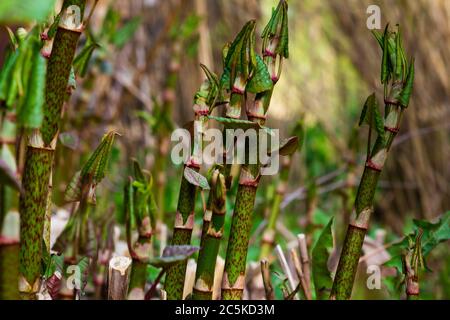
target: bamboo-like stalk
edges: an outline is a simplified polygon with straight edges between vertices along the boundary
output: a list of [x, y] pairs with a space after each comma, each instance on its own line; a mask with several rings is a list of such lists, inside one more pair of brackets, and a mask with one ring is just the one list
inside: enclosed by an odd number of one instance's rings
[[[79, 37], [83, 29], [81, 23], [83, 16], [86, 0], [65, 0], [62, 9], [63, 14], [54, 40], [52, 52], [48, 61], [44, 110], [44, 119], [41, 129], [33, 132], [28, 141], [24, 171], [22, 182], [24, 192], [20, 198], [21, 229], [20, 264], [20, 269], [19, 289], [23, 299], [34, 299], [40, 284], [40, 279], [44, 222], [46, 212], [50, 178], [52, 169], [53, 159], [61, 117], [62, 109], [67, 93], [67, 85]], [[80, 17], [73, 17], [67, 9], [71, 6], [78, 6]], [[75, 27], [70, 24], [78, 18], [81, 24]]]
[[280, 205], [283, 198], [286, 193], [287, 188], [287, 184], [289, 176], [289, 170], [291, 161], [291, 157], [282, 157], [282, 164], [280, 172], [280, 176], [275, 195], [273, 201], [272, 207], [266, 228], [263, 233], [261, 242], [261, 248], [260, 259], [265, 259], [269, 257], [273, 249], [275, 241], [276, 228], [276, 224], [280, 211]]
[[[229, 243], [227, 249], [225, 268], [223, 277], [222, 292], [222, 299], [227, 300], [241, 300], [245, 283], [245, 279], [246, 261], [251, 228], [252, 224], [252, 218], [255, 200], [260, 177], [260, 159], [257, 159], [257, 164], [246, 164], [242, 166], [239, 180], [239, 184], [235, 204], [230, 233]], [[274, 86], [280, 77], [282, 62], [283, 58], [288, 58], [288, 52], [287, 1], [281, 0], [276, 10], [274, 10], [271, 18], [263, 33], [263, 49], [264, 63], [267, 67]], [[272, 88], [257, 94], [253, 102], [246, 110], [248, 120], [256, 123], [262, 127], [265, 123], [266, 117], [273, 91], [273, 85]]]
[[128, 285], [130, 274], [132, 260], [130, 258], [122, 256], [118, 256], [112, 258], [109, 263], [108, 284], [108, 300], [125, 300], [127, 295], [128, 289]]
[[379, 134], [371, 151], [369, 138], [367, 159], [362, 177], [357, 192], [353, 213], [347, 231], [333, 285], [330, 299], [350, 299], [364, 239], [368, 229], [371, 215], [373, 211], [373, 202], [378, 180], [384, 165], [393, 141], [399, 130], [403, 113], [409, 103], [414, 77], [414, 60], [409, 65], [406, 60], [401, 43], [400, 33], [390, 32], [387, 26], [383, 37], [375, 34], [383, 50], [382, 74], [381, 78], [384, 85], [385, 114], [384, 119], [384, 135]]
[[[211, 220], [204, 225], [202, 240], [201, 248], [199, 253], [192, 299], [196, 300], [211, 300], [213, 293], [214, 278], [216, 262], [221, 240], [222, 239], [226, 208], [226, 181], [225, 176], [216, 169], [212, 178], [212, 188], [210, 192], [211, 204]], [[205, 225], [207, 225], [207, 229], [205, 229]]]
[[[197, 190], [197, 186], [189, 182], [183, 174], [180, 188], [176, 215], [175, 219], [173, 235], [171, 245], [186, 245], [190, 243], [194, 225], [195, 205]], [[168, 300], [181, 300], [183, 297], [187, 261], [183, 261], [167, 269], [167, 273], [164, 285]], [[193, 108], [195, 115], [194, 125], [198, 133], [203, 134], [207, 124], [207, 116], [209, 113], [209, 102], [211, 86], [210, 81], [205, 81], [202, 85], [194, 100], [194, 104]], [[203, 145], [194, 141], [192, 155], [185, 165], [185, 169], [189, 168], [196, 172], [200, 169], [201, 154]]]

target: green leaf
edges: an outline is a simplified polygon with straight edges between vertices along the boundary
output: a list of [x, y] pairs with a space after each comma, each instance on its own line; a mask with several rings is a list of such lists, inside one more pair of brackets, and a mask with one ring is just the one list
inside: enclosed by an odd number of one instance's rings
[[114, 142], [114, 138], [118, 133], [114, 131], [110, 131], [103, 137], [101, 142], [94, 152], [83, 167], [81, 171], [81, 176], [82, 180], [87, 180], [91, 183], [97, 184], [104, 178], [107, 165], [111, 152], [112, 146]]
[[401, 35], [400, 30], [399, 28], [396, 34], [395, 33], [396, 53], [395, 74], [395, 78], [397, 79], [401, 79], [402, 77], [402, 68], [403, 66], [402, 61], [403, 51], [401, 41]]
[[112, 42], [117, 48], [121, 48], [133, 37], [141, 22], [141, 18], [139, 17], [134, 17], [124, 25], [112, 35]]
[[16, 36], [12, 30], [7, 26], [4, 28], [6, 28], [12, 45], [14, 49], [18, 49], [17, 48], [19, 44], [18, 40]]
[[0, 72], [0, 100], [6, 100], [8, 96], [9, 90], [9, 89], [12, 84], [11, 82], [15, 80], [12, 79], [12, 71], [14, 70], [14, 66], [19, 54], [18, 51], [13, 51], [15, 52], [10, 53], [6, 58], [3, 66]]
[[23, 0], [19, 1], [15, 0], [0, 0], [0, 24], [5, 24], [24, 23], [36, 21], [44, 21], [52, 11], [55, 4], [55, 0], [42, 0], [38, 1], [34, 0]]
[[[95, 197], [95, 188], [101, 181], [104, 178], [114, 139], [117, 134], [115, 131], [111, 131], [103, 137], [101, 142], [80, 171], [75, 174], [68, 186], [65, 193], [65, 201], [71, 202], [80, 201], [82, 196], [82, 191], [85, 186], [89, 186], [93, 189], [89, 196]], [[91, 202], [94, 202], [92, 198]]]
[[415, 72], [414, 63], [414, 59], [411, 59], [409, 66], [408, 72], [403, 89], [400, 94], [399, 98], [399, 102], [402, 106], [406, 108], [409, 104], [410, 98], [412, 93], [414, 80]]
[[47, 266], [44, 276], [48, 279], [57, 271], [63, 274], [64, 262], [64, 255], [60, 254], [52, 254], [50, 258], [50, 260]]
[[248, 77], [256, 66], [256, 55], [254, 49], [255, 36], [254, 33], [256, 24], [253, 19], [245, 24], [232, 43], [227, 53], [227, 56], [225, 60], [225, 68], [228, 67], [230, 71], [230, 82], [224, 88], [231, 90], [237, 80], [245, 84], [248, 80]]
[[326, 227], [322, 231], [312, 251], [312, 263], [313, 267], [312, 269], [314, 285], [316, 293], [317, 299], [323, 300], [328, 298], [331, 289], [332, 283], [332, 277], [327, 265], [329, 259], [330, 253], [333, 247], [333, 241], [332, 230], [333, 218], [331, 218]]
[[289, 48], [288, 13], [288, 6], [287, 1], [281, 0], [280, 1], [276, 9], [272, 11], [272, 15], [268, 23], [264, 29], [262, 33], [263, 43], [263, 50], [266, 50], [269, 41], [274, 39], [278, 39], [278, 43], [276, 44], [275, 53], [285, 58], [289, 58]]
[[40, 54], [39, 46], [35, 45], [33, 49], [32, 56], [31, 73], [29, 77], [25, 97], [18, 111], [17, 117], [19, 125], [26, 128], [40, 128], [43, 120], [43, 107], [45, 100], [46, 70], [46, 59]]
[[419, 227], [423, 232], [421, 242], [423, 258], [426, 258], [437, 245], [450, 239], [450, 211], [447, 211], [440, 219], [439, 221], [434, 224], [424, 220], [414, 220], [414, 228], [413, 232], [406, 236], [400, 241], [393, 245], [389, 250], [392, 257], [389, 261], [385, 263], [386, 266], [395, 267], [398, 273], [402, 274], [402, 256], [405, 251], [409, 249], [410, 245], [417, 236], [419, 232]]
[[374, 93], [368, 97], [363, 107], [359, 122], [360, 127], [364, 123], [370, 126], [370, 130], [375, 129], [382, 142], [384, 143], [385, 139], [384, 125], [384, 121], [380, 113], [379, 108], [379, 104]]
[[184, 176], [191, 184], [199, 187], [205, 190], [209, 190], [211, 188], [210, 187], [206, 178], [202, 175], [196, 171], [188, 167], [185, 167], [184, 172]]
[[414, 224], [417, 228], [421, 228], [423, 231], [422, 242], [421, 240], [423, 254], [425, 258], [438, 244], [450, 239], [450, 211], [447, 211], [441, 218], [438, 222], [434, 223], [434, 224], [424, 220], [414, 220]]
[[149, 260], [149, 264], [159, 268], [167, 268], [187, 259], [201, 248], [193, 246], [187, 245], [175, 245], [173, 246], [167, 246], [164, 250], [162, 256], [160, 257], [153, 258]]
[[82, 77], [84, 77], [87, 71], [90, 59], [95, 49], [101, 47], [96, 43], [88, 43], [75, 58], [73, 62], [73, 66], [76, 72]]
[[382, 57], [381, 74], [381, 83], [384, 84], [389, 80], [390, 73], [389, 62], [389, 47], [387, 43], [388, 43], [388, 26], [390, 25], [386, 25], [383, 37], [382, 38], [383, 43], [382, 47], [383, 53]]
[[134, 177], [138, 182], [145, 183], [146, 181], [144, 174], [141, 168], [139, 163], [136, 159], [132, 159], [133, 167], [133, 171]]
[[251, 79], [248, 82], [246, 86], [246, 91], [253, 93], [258, 93], [270, 90], [273, 88], [273, 82], [271, 78], [270, 74], [262, 58], [258, 54], [256, 57], [256, 67], [255, 72]]
[[216, 121], [222, 124], [223, 124], [226, 129], [241, 129], [245, 131], [245, 130], [250, 129], [258, 129], [262, 127], [258, 124], [258, 123], [246, 120], [235, 119], [229, 118], [212, 116], [208, 116], [208, 118]]

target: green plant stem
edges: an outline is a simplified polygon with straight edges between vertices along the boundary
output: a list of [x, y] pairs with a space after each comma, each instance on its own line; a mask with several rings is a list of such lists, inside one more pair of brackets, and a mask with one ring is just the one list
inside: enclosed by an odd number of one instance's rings
[[226, 184], [224, 175], [220, 173], [213, 178], [213, 187], [210, 191], [211, 204], [211, 217], [205, 217], [203, 226], [201, 247], [198, 258], [193, 294], [192, 298], [195, 300], [212, 300], [215, 269], [221, 239], [222, 239], [226, 210]]
[[[374, 158], [380, 152], [388, 152], [397, 133], [385, 129], [386, 141], [384, 146], [379, 138], [378, 138], [371, 152], [369, 161], [366, 164], [358, 189], [355, 202], [355, 209], [347, 230], [340, 259], [333, 284], [331, 295], [331, 299], [349, 299], [351, 296], [353, 285], [361, 253], [363, 242], [368, 229], [371, 214], [373, 210], [373, 201], [378, 181], [384, 161], [379, 165], [377, 169], [369, 165], [370, 161], [375, 161]], [[387, 104], [385, 120], [391, 111], [397, 113], [396, 122], [397, 129], [400, 123], [403, 111], [402, 107], [395, 105]]]
[[257, 163], [256, 165], [245, 165], [242, 167], [236, 199], [235, 208], [233, 215], [230, 233], [229, 243], [228, 243], [222, 288], [222, 300], [238, 300], [242, 298], [245, 281], [246, 260], [249, 240], [252, 223], [252, 217], [257, 188], [257, 180], [251, 179], [258, 177], [260, 167]]
[[[180, 189], [176, 216], [172, 241], [171, 245], [185, 245], [190, 243], [194, 222], [195, 198], [196, 200], [197, 187], [189, 182], [183, 175]], [[171, 267], [167, 271], [164, 287], [167, 293], [167, 300], [181, 300], [183, 296], [184, 285], [187, 261], [183, 261]], [[198, 171], [199, 167], [190, 167], [194, 170]]]
[[283, 199], [286, 192], [287, 183], [289, 176], [289, 172], [291, 160], [290, 157], [285, 157], [281, 160], [283, 161], [280, 173], [280, 178], [274, 198], [267, 226], [263, 233], [261, 243], [261, 247], [260, 260], [267, 259], [273, 249], [275, 239], [276, 227], [276, 223], [279, 215], [281, 202]]
[[[19, 287], [23, 299], [34, 298], [39, 286], [40, 281], [44, 222], [46, 212], [50, 178], [52, 169], [54, 152], [61, 119], [62, 107], [67, 96], [67, 86], [71, 68], [81, 30], [70, 30], [58, 27], [55, 37], [51, 54], [48, 62], [44, 110], [44, 119], [41, 129], [33, 133], [29, 140], [26, 153], [26, 157], [22, 182], [23, 188], [23, 193], [20, 198], [19, 208], [21, 216], [21, 225], [20, 268]], [[77, 5], [80, 9], [82, 20], [85, 6], [85, 0], [65, 0], [63, 4], [63, 10], [72, 5]]]

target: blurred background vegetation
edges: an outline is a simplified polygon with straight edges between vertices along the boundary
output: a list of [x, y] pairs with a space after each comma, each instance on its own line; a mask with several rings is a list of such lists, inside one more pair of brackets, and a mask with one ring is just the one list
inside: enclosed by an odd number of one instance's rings
[[[337, 253], [342, 242], [356, 187], [364, 165], [367, 128], [357, 128], [360, 111], [366, 97], [374, 90], [381, 101], [380, 69], [381, 51], [366, 24], [368, 6], [375, 3], [381, 7], [382, 26], [388, 23], [401, 25], [405, 50], [416, 58], [416, 76], [413, 97], [377, 191], [375, 214], [370, 236], [387, 249], [392, 242], [411, 230], [413, 218], [432, 220], [450, 209], [450, 116], [450, 2], [446, 0], [386, 1], [347, 0], [303, 1], [289, 1], [290, 43], [290, 56], [283, 66], [283, 74], [272, 99], [269, 126], [281, 129], [281, 136], [287, 136], [298, 120], [303, 121], [306, 132], [302, 150], [293, 159], [287, 194], [282, 203], [282, 216], [279, 222], [277, 243], [289, 246], [298, 232], [315, 232], [323, 227], [331, 216], [335, 217]], [[158, 155], [167, 155], [162, 137], [193, 119], [192, 106], [193, 96], [203, 79], [199, 62], [218, 72], [222, 69], [222, 46], [233, 38], [247, 20], [257, 18], [261, 27], [268, 20], [275, 0], [136, 0], [124, 1], [104, 0], [99, 2], [91, 21], [92, 36], [101, 47], [93, 53], [87, 75], [77, 81], [77, 88], [66, 106], [63, 127], [55, 163], [53, 203], [55, 212], [64, 205], [63, 194], [70, 179], [107, 130], [114, 129], [122, 134], [115, 146], [108, 176], [99, 189], [97, 211], [99, 215], [108, 212], [116, 216], [119, 223], [123, 222], [122, 209], [123, 187], [130, 157], [137, 157], [156, 178], [165, 181], [164, 204], [167, 225], [171, 228], [176, 207], [181, 169], [169, 162], [157, 165]], [[421, 291], [423, 298], [450, 298], [450, 257], [447, 243], [436, 250], [428, 263], [433, 272], [426, 275]], [[258, 259], [261, 229], [275, 190], [273, 178], [264, 177], [258, 194], [249, 259], [254, 261]], [[0, 29], [0, 66], [8, 43], [8, 34], [5, 28]], [[3, 126], [2, 145], [14, 144], [15, 131], [8, 131], [8, 123]], [[358, 286], [354, 298], [389, 297], [384, 293], [374, 294]], [[330, 269], [336, 268], [336, 252], [330, 262]], [[386, 281], [384, 288], [394, 289], [395, 284]], [[194, 239], [199, 239], [200, 227], [195, 232]], [[164, 169], [164, 173], [156, 172], [155, 167]]]

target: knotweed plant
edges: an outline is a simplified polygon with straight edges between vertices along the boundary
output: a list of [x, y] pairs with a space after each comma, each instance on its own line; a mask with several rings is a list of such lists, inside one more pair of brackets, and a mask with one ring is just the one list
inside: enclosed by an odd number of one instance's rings
[[[228, 55], [231, 66], [239, 66], [238, 70], [231, 69], [230, 83], [231, 93], [237, 93], [244, 97], [252, 92], [255, 96], [254, 100], [246, 109], [246, 114], [249, 121], [259, 126], [264, 126], [274, 86], [280, 77], [282, 61], [288, 57], [288, 24], [287, 11], [288, 7], [286, 1], [280, 1], [278, 7], [273, 11], [271, 19], [262, 34], [263, 42], [262, 50], [263, 58], [254, 53], [254, 22], [248, 27], [244, 37], [236, 45], [236, 51], [232, 51], [232, 46]], [[222, 287], [222, 299], [228, 300], [235, 299], [241, 299], [245, 283], [245, 272], [249, 238], [251, 229], [254, 204], [260, 176], [261, 163], [259, 158], [256, 164], [244, 164], [241, 169], [227, 252]], [[230, 105], [234, 100], [230, 98]]]
[[[385, 113], [383, 119], [379, 111], [378, 103], [374, 94], [367, 99], [360, 118], [360, 125], [364, 123], [369, 125], [369, 135], [367, 151], [367, 159], [356, 197], [353, 215], [349, 224], [333, 285], [330, 299], [350, 299], [364, 238], [367, 232], [371, 215], [373, 211], [373, 202], [378, 180], [386, 160], [393, 141], [399, 130], [403, 113], [407, 109], [412, 91], [414, 78], [414, 59], [408, 62], [403, 48], [400, 30], [391, 31], [387, 25], [383, 34], [373, 32], [383, 52], [381, 68], [381, 82], [384, 86], [384, 93]], [[371, 143], [371, 132], [373, 128], [377, 132], [377, 137], [373, 147]]]
[[[124, 205], [127, 229], [127, 242], [129, 251], [132, 258], [132, 266], [129, 287], [129, 299], [136, 300], [144, 300], [144, 295], [145, 286], [147, 279], [147, 265], [151, 252], [151, 238], [153, 233], [151, 219], [155, 216], [156, 206], [152, 191], [153, 183], [152, 177], [141, 169], [137, 161], [133, 159], [133, 178], [130, 177], [125, 187], [124, 200]], [[138, 238], [133, 245], [132, 240], [131, 227], [134, 220], [138, 233]]]
[[[36, 129], [29, 135], [23, 176], [22, 180], [23, 192], [20, 198], [21, 229], [20, 270], [19, 288], [23, 298], [28, 299], [33, 299], [40, 286], [40, 281], [42, 257], [42, 243], [47, 206], [51, 184], [51, 176], [53, 160], [62, 112], [62, 108], [67, 95], [67, 89], [76, 47], [83, 28], [82, 22], [86, 0], [65, 0], [58, 21], [56, 33], [54, 37], [52, 50], [48, 62], [45, 89], [45, 102], [43, 108], [43, 120], [40, 129]], [[79, 16], [79, 25], [74, 25], [72, 14], [69, 8], [72, 8], [77, 5]]]

